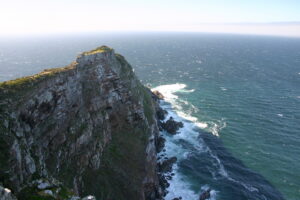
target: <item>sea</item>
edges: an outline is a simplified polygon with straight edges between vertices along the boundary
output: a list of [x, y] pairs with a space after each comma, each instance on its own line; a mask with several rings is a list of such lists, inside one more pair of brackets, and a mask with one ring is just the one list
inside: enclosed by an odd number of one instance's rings
[[209, 200], [300, 200], [300, 38], [293, 38], [247, 35], [190, 33], [161, 33], [157, 32], [147, 33], [142, 32], [136, 33], [123, 32], [115, 33], [105, 33], [12, 37], [0, 38], [0, 81], [5, 81], [37, 73], [45, 69], [64, 66], [73, 61], [80, 52], [87, 51], [102, 45], [108, 45], [126, 58], [143, 84], [162, 93], [165, 97], [160, 105], [169, 112], [167, 118], [172, 117], [178, 121], [182, 121], [184, 125], [175, 136], [162, 131], [161, 135], [166, 139], [165, 149], [160, 154], [161, 158], [176, 156], [178, 160], [174, 166], [166, 200], [171, 200], [176, 197], [180, 197], [184, 200], [198, 200], [201, 193], [207, 189], [211, 189]]

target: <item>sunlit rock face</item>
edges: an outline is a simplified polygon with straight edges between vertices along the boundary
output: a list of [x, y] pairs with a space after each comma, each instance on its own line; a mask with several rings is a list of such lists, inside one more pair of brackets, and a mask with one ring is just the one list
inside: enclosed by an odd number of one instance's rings
[[48, 70], [36, 75], [2, 83], [0, 85], [0, 182], [11, 189], [17, 195], [25, 192], [31, 187], [33, 182], [39, 179], [51, 180], [55, 178], [76, 195], [95, 195], [97, 199], [156, 199], [159, 195], [158, 180], [156, 170], [156, 153], [155, 146], [158, 136], [158, 129], [155, 117], [155, 103], [152, 98], [150, 91], [141, 84], [134, 74], [131, 67], [121, 55], [115, 54], [114, 50], [107, 47], [102, 47], [92, 51], [81, 54], [74, 63], [64, 68]]

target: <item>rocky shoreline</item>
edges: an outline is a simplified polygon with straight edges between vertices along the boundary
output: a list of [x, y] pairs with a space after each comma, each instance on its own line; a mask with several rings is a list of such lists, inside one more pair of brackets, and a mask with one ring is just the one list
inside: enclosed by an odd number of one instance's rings
[[[177, 157], [173, 156], [174, 157], [168, 157], [163, 153], [166, 151], [165, 146], [166, 139], [160, 134], [158, 137], [156, 144], [156, 148], [158, 156], [157, 159], [157, 165], [159, 181], [160, 186], [162, 191], [161, 194], [161, 199], [164, 199], [168, 192], [168, 187], [170, 186], [169, 182], [175, 174], [173, 171], [173, 166], [177, 161]], [[166, 119], [168, 112], [159, 106], [161, 100], [164, 100], [164, 96], [158, 91], [152, 91], [153, 98], [156, 103], [156, 118], [159, 129], [160, 132], [164, 131], [168, 134], [173, 135], [178, 134], [180, 129], [184, 126], [182, 122], [174, 120], [172, 116]], [[208, 189], [203, 191], [199, 196], [199, 200], [206, 200], [210, 198], [210, 194], [211, 190], [209, 187]], [[173, 200], [180, 200], [184, 198], [179, 196], [172, 199]]]
[[[159, 102], [164, 99], [164, 96], [158, 91], [152, 91], [154, 101], [156, 102], [156, 117], [158, 126], [160, 131], [165, 131], [169, 134], [173, 135], [177, 133], [179, 129], [183, 127], [183, 122], [179, 122], [175, 121], [171, 116], [167, 121], [166, 119], [167, 111], [163, 109], [159, 106]], [[161, 154], [157, 159], [157, 163], [159, 182], [160, 186], [162, 190], [162, 199], [165, 197], [168, 192], [167, 189], [170, 185], [168, 181], [172, 179], [172, 177], [176, 174], [174, 174], [172, 169], [174, 164], [178, 161], [176, 157], [171, 157], [169, 158], [164, 155], [166, 154]], [[157, 154], [158, 154], [165, 151], [165, 138], [162, 136], [160, 134], [157, 140], [156, 145]], [[177, 197], [179, 198], [175, 198], [172, 200], [179, 200], [183, 198], [181, 197]]]

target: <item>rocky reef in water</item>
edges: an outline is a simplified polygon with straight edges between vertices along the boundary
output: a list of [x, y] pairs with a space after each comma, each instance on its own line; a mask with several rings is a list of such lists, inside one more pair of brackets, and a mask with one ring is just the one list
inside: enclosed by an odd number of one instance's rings
[[159, 129], [157, 117], [162, 115], [161, 110], [158, 105], [159, 98], [148, 89], [142, 85], [133, 72], [132, 68], [124, 58], [109, 47], [103, 46], [94, 50], [80, 54], [73, 63], [66, 67], [47, 70], [35, 75], [0, 83], [0, 199], [43, 199], [47, 200], [54, 199], [77, 199], [120, 200], [124, 199], [137, 200], [148, 200], [161, 199], [164, 192], [160, 184], [157, 161], [157, 151], [162, 149], [163, 145], [159, 135]]

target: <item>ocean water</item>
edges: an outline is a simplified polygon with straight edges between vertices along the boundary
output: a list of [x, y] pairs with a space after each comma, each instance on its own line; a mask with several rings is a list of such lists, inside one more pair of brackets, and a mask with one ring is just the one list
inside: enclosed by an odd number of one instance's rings
[[300, 200], [300, 39], [292, 38], [207, 34], [149, 33], [108, 33], [103, 34], [22, 38], [0, 38], [0, 82], [35, 73], [47, 68], [63, 66], [73, 61], [77, 54], [104, 44], [109, 45], [126, 57], [143, 83], [162, 92], [166, 98], [160, 105], [167, 110], [170, 116], [184, 122], [184, 126], [177, 135], [172, 136], [165, 132], [161, 134], [167, 139], [165, 152], [160, 153], [162, 157], [177, 156], [178, 161], [174, 167], [174, 174], [168, 189], [167, 200], [180, 196], [187, 200], [197, 199], [203, 190], [211, 188], [211, 200], [265, 200], [275, 200], [279, 199]]

